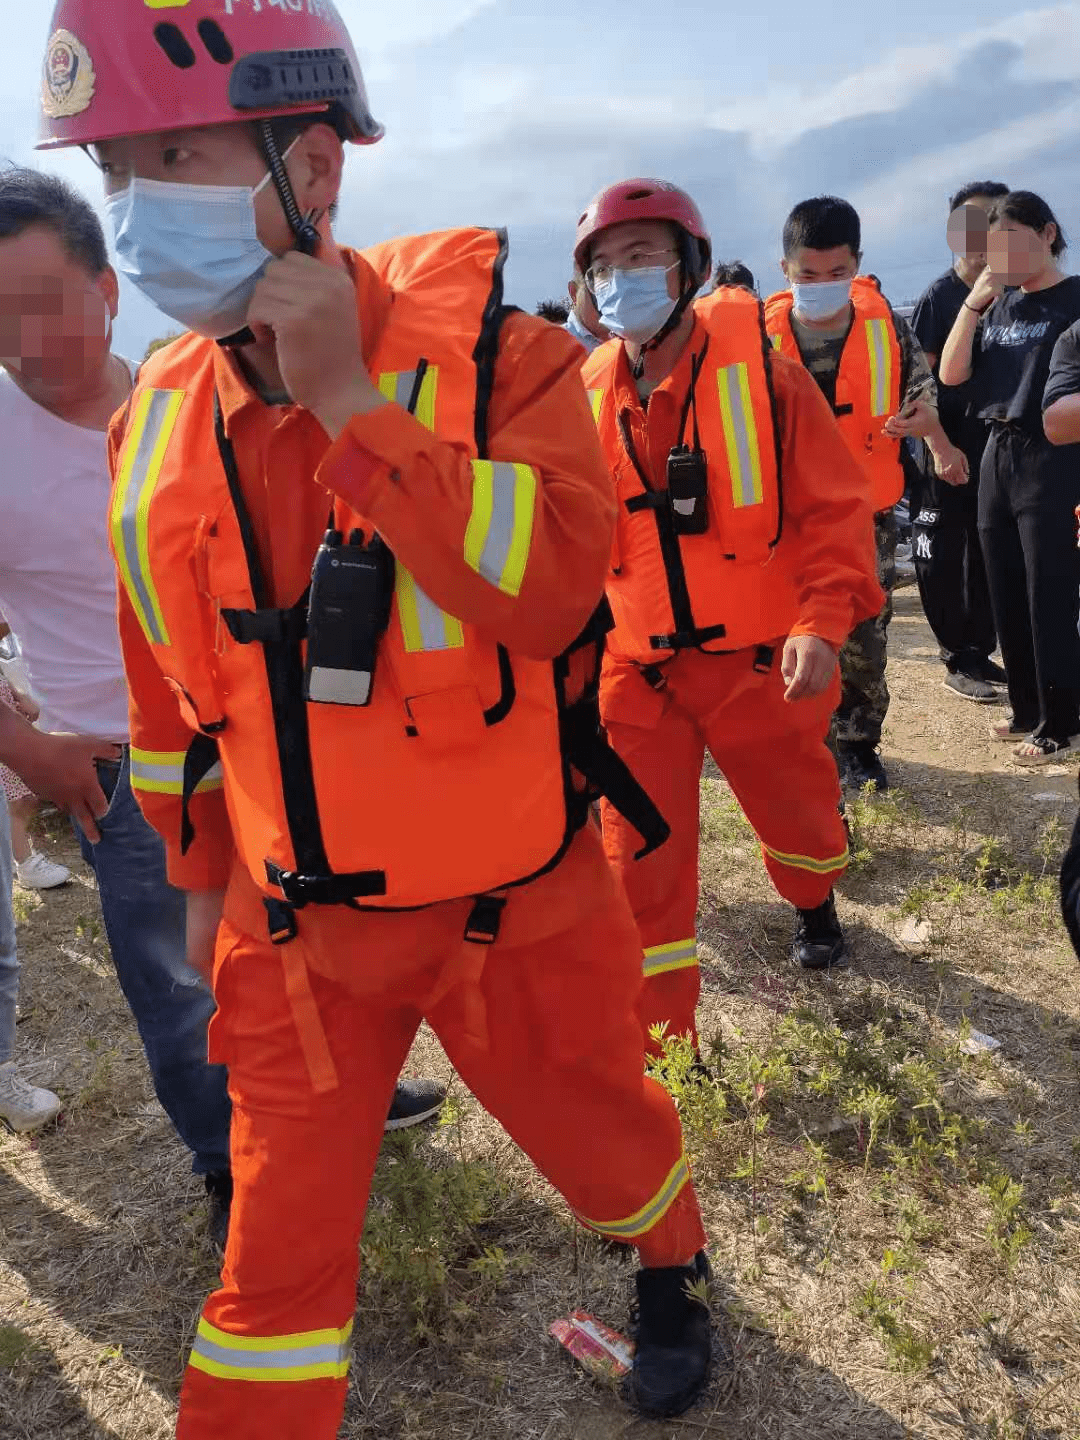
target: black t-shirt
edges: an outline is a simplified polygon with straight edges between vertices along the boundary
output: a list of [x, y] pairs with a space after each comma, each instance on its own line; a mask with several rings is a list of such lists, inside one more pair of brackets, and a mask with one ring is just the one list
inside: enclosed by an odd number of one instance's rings
[[1080, 394], [1080, 320], [1062, 333], [1055, 344], [1052, 356], [1048, 381], [1042, 400], [1042, 407], [1044, 411], [1057, 401], [1067, 396]]
[[[918, 301], [911, 320], [911, 326], [924, 352], [936, 357], [934, 372], [936, 377], [941, 354], [962, 305], [970, 290], [954, 269], [950, 268], [933, 282]], [[949, 439], [967, 452], [970, 459], [977, 457], [986, 438], [985, 425], [971, 414], [968, 386], [950, 387], [939, 384], [938, 406], [940, 419]]]
[[986, 312], [975, 336], [971, 390], [975, 411], [984, 421], [1005, 421], [1016, 425], [1029, 434], [1043, 439], [1041, 415], [1052, 355], [1057, 338], [1080, 318], [1080, 276], [1069, 276], [1050, 288], [1030, 294], [1018, 289], [1001, 296]]

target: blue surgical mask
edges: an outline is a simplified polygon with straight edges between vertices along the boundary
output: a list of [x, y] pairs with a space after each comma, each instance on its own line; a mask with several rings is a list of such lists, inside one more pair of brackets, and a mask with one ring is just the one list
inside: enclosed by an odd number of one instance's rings
[[184, 326], [211, 339], [221, 339], [243, 329], [255, 287], [273, 256], [262, 244], [257, 233], [255, 198], [271, 179], [269, 172], [255, 188], [193, 185], [132, 178], [127, 187], [107, 197], [106, 206], [112, 222], [120, 271], [161, 311]]
[[644, 344], [656, 335], [671, 315], [677, 302], [669, 295], [667, 275], [675, 266], [627, 270], [615, 269], [610, 280], [595, 287], [595, 298], [602, 325], [613, 334], [637, 344]]
[[825, 320], [838, 314], [850, 301], [852, 278], [837, 281], [805, 284], [793, 283], [794, 311], [799, 318], [811, 321]]
[[581, 321], [575, 312], [571, 310], [564, 328], [584, 345], [589, 354], [604, 342], [589, 331]]

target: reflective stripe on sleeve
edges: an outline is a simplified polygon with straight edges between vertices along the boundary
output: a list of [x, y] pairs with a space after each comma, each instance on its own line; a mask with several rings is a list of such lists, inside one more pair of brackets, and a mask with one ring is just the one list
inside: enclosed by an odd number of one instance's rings
[[406, 652], [417, 653], [460, 648], [465, 644], [461, 622], [436, 605], [419, 586], [410, 572], [398, 562], [396, 569], [395, 589], [398, 616]]
[[265, 1382], [300, 1382], [326, 1378], [345, 1378], [349, 1368], [349, 1344], [353, 1327], [352, 1320], [343, 1330], [328, 1329], [298, 1334], [267, 1337], [235, 1336], [219, 1330], [201, 1319], [190, 1357], [190, 1366], [223, 1380]]
[[892, 390], [892, 359], [888, 323], [882, 317], [865, 321], [869, 360], [871, 387], [871, 416], [876, 417], [890, 414]]
[[696, 938], [691, 938], [644, 949], [643, 971], [645, 978], [677, 970], [695, 967], [698, 963], [697, 956]]
[[[130, 751], [130, 772], [132, 789], [144, 792], [182, 795], [185, 757], [185, 752], [152, 752], [132, 747]], [[196, 794], [223, 788], [223, 778], [220, 763], [216, 763], [194, 789]]]
[[605, 393], [603, 389], [592, 389], [588, 391], [588, 396], [593, 416], [594, 422], [599, 423], [600, 413]]
[[618, 1239], [631, 1240], [641, 1236], [660, 1222], [671, 1207], [680, 1192], [690, 1179], [689, 1164], [684, 1153], [669, 1174], [658, 1192], [635, 1214], [621, 1220], [597, 1221], [580, 1217], [585, 1225], [598, 1233]]
[[736, 509], [762, 503], [763, 498], [761, 466], [756, 421], [750, 392], [748, 366], [744, 361], [718, 370], [718, 382], [723, 428], [732, 488], [733, 502]]
[[[417, 371], [385, 372], [378, 377], [378, 390], [387, 398], [408, 410], [416, 383]], [[429, 366], [425, 372], [413, 413], [415, 418], [429, 430], [435, 430], [435, 408], [438, 373], [438, 366]]]
[[524, 464], [478, 460], [472, 462], [474, 480], [472, 509], [465, 537], [465, 559], [470, 567], [502, 592], [512, 597], [519, 596], [529, 557], [537, 496], [537, 478], [534, 469]]
[[132, 418], [126, 446], [112, 501], [110, 525], [114, 548], [123, 582], [142, 629], [151, 643], [167, 646], [170, 642], [150, 565], [148, 535], [149, 510], [164, 458], [184, 397], [184, 391], [147, 390], [141, 395]]
[[778, 333], [770, 337], [770, 338], [773, 349], [778, 351], [782, 348], [783, 335]]
[[763, 843], [762, 848], [766, 854], [781, 864], [793, 868], [800, 869], [823, 875], [846, 868], [850, 860], [850, 851], [847, 847], [839, 856], [826, 859], [820, 859], [810, 856], [781, 852]]

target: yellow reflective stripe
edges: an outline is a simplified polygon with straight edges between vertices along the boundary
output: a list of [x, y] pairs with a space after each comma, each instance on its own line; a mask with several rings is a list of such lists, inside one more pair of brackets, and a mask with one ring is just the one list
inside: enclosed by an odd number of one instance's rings
[[465, 536], [465, 559], [469, 566], [505, 594], [515, 597], [519, 595], [528, 560], [534, 522], [537, 493], [536, 472], [526, 464], [477, 460], [472, 462], [474, 480], [472, 509]]
[[592, 389], [588, 391], [589, 402], [591, 406], [594, 422], [599, 423], [600, 413], [605, 393], [603, 389]]
[[876, 417], [889, 414], [891, 408], [890, 403], [892, 392], [892, 356], [888, 324], [882, 317], [865, 321], [871, 381], [871, 416]]
[[110, 521], [113, 544], [124, 584], [142, 629], [152, 644], [168, 645], [170, 641], [150, 567], [148, 527], [149, 509], [162, 464], [184, 397], [184, 392], [147, 390], [140, 398], [132, 420], [128, 441], [113, 498]]
[[190, 1358], [191, 1367], [222, 1379], [263, 1382], [299, 1382], [324, 1378], [345, 1378], [349, 1368], [348, 1348], [353, 1326], [352, 1321], [342, 1330], [328, 1329], [284, 1336], [254, 1337], [229, 1335], [201, 1319]]
[[697, 964], [696, 938], [686, 939], [644, 949], [643, 973], [646, 978], [659, 974], [687, 968], [694, 968]]
[[465, 644], [461, 622], [439, 608], [419, 586], [409, 571], [399, 563], [396, 567], [395, 589], [398, 616], [406, 653], [417, 653], [459, 648]]
[[734, 505], [739, 508], [762, 503], [763, 498], [761, 468], [756, 422], [750, 393], [748, 367], [745, 361], [718, 369], [717, 376], [721, 411]]
[[[132, 788], [143, 792], [182, 795], [185, 752], [151, 752], [132, 747], [130, 753], [130, 776]], [[194, 793], [201, 793], [222, 788], [223, 780], [220, 762], [212, 767], [198, 784]]]
[[763, 843], [762, 849], [775, 860], [784, 865], [817, 873], [822, 874], [845, 868], [850, 860], [850, 851], [847, 847], [839, 856], [827, 859], [818, 859], [811, 856], [783, 853]]
[[783, 336], [779, 333], [770, 337], [772, 346], [772, 348], [779, 351], [782, 346]]
[[[377, 387], [386, 398], [408, 409], [416, 381], [417, 371], [385, 372], [379, 375]], [[428, 366], [425, 372], [413, 416], [429, 430], [434, 430], [436, 393], [438, 376], [438, 366]]]
[[665, 1215], [690, 1177], [689, 1164], [684, 1153], [668, 1175], [660, 1189], [649, 1202], [633, 1215], [622, 1220], [608, 1221], [596, 1221], [582, 1218], [585, 1225], [602, 1234], [623, 1239], [633, 1239], [645, 1233], [656, 1225]]

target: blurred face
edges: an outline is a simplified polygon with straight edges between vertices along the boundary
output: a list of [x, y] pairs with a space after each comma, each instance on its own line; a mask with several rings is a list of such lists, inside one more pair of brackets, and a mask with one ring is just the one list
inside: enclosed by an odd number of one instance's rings
[[592, 248], [588, 274], [591, 289], [606, 282], [614, 270], [629, 271], [652, 268], [667, 268], [668, 294], [676, 301], [680, 293], [680, 271], [677, 227], [665, 221], [645, 220], [624, 222], [601, 231]]
[[973, 269], [980, 270], [985, 266], [988, 229], [988, 215], [994, 203], [990, 197], [974, 196], [951, 212], [947, 224], [947, 242], [952, 253]]
[[1057, 236], [1056, 226], [1051, 222], [1040, 232], [1007, 218], [1003, 218], [990, 226], [987, 242], [987, 263], [992, 273], [1012, 286], [1022, 286], [1042, 273], [1053, 261], [1051, 247]]
[[593, 297], [584, 283], [572, 279], [567, 286], [572, 310], [580, 323], [596, 338], [604, 338], [606, 333], [600, 323], [600, 318]]
[[0, 240], [0, 363], [35, 388], [61, 390], [87, 380], [99, 372], [108, 357], [112, 324], [117, 312], [118, 286], [111, 267], [95, 278], [69, 254], [52, 227], [34, 225], [12, 238]]

